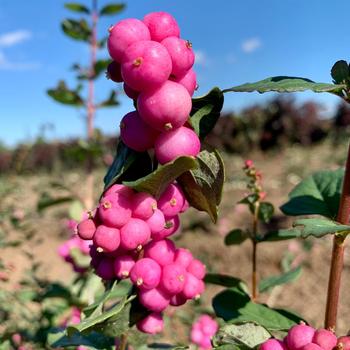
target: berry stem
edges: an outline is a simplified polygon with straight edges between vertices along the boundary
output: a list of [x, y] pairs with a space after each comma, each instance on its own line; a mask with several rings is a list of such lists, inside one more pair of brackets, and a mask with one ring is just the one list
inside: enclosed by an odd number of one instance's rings
[[118, 349], [119, 350], [126, 350], [127, 346], [127, 333], [123, 333], [120, 338], [120, 343]]
[[[343, 267], [345, 240], [345, 236], [335, 235], [333, 242], [333, 247], [330, 271], [329, 278], [326, 309], [325, 320], [325, 328], [330, 328], [335, 330], [336, 326], [337, 315], [340, 291], [341, 277]], [[339, 207], [337, 218], [338, 223], [348, 224], [350, 217], [350, 146], [349, 146], [344, 179], [342, 192]]]

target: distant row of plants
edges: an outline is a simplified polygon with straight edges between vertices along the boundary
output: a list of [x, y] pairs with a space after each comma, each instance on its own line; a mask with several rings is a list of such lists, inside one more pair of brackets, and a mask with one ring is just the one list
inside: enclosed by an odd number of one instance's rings
[[[207, 138], [207, 143], [225, 152], [244, 154], [252, 149], [266, 151], [287, 146], [292, 144], [311, 145], [327, 138], [331, 139], [335, 144], [340, 142], [349, 135], [350, 117], [350, 108], [344, 104], [340, 104], [332, 118], [326, 118], [321, 106], [313, 102], [307, 102], [299, 106], [292, 97], [277, 97], [266, 104], [252, 106], [242, 111], [239, 115], [232, 112], [227, 113], [220, 119], [211, 133]], [[73, 169], [85, 166], [88, 157], [92, 156], [96, 166], [109, 164], [116, 144], [116, 137], [103, 135], [99, 132], [95, 132], [94, 138], [90, 143], [77, 139], [73, 139], [66, 141], [48, 141], [42, 136], [32, 143], [23, 143], [12, 149], [5, 147], [0, 147], [0, 173], [27, 173], [41, 171], [55, 172], [64, 169]]]

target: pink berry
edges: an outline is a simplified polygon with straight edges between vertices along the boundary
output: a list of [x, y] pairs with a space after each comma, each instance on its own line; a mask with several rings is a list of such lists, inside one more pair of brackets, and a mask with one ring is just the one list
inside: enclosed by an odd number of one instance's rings
[[160, 282], [160, 285], [164, 291], [171, 295], [179, 294], [184, 288], [187, 273], [184, 267], [178, 264], [173, 263], [163, 267], [162, 274]]
[[200, 261], [197, 259], [193, 259], [187, 268], [187, 271], [199, 279], [203, 279], [206, 273], [206, 268], [204, 264]]
[[147, 26], [150, 32], [152, 40], [161, 42], [163, 40], [167, 37], [171, 36], [180, 37], [180, 30], [175, 18], [168, 13], [164, 12], [152, 12], [145, 16], [143, 20]]
[[194, 93], [197, 88], [197, 83], [196, 74], [194, 70], [192, 69], [190, 69], [184, 76], [179, 79], [174, 77], [173, 77], [170, 79], [182, 85], [186, 88], [190, 95], [191, 96], [193, 96]]
[[146, 25], [140, 20], [131, 18], [122, 20], [115, 25], [110, 29], [110, 33], [107, 44], [109, 53], [112, 58], [116, 61], [120, 63], [122, 59], [124, 53], [127, 48], [132, 44], [139, 41], [144, 40], [150, 40], [150, 33]]
[[121, 246], [127, 250], [142, 249], [143, 245], [147, 243], [151, 235], [150, 230], [146, 222], [140, 219], [135, 218], [131, 218], [120, 230], [121, 240]]
[[181, 265], [186, 269], [187, 269], [190, 264], [193, 260], [194, 259], [192, 254], [188, 249], [182, 248], [178, 248], [175, 253], [174, 260], [174, 262]]
[[154, 260], [150, 258], [143, 258], [138, 260], [133, 267], [130, 272], [130, 278], [133, 283], [138, 287], [144, 289], [152, 289], [158, 286], [161, 276], [161, 268], [158, 263]]
[[191, 331], [191, 340], [194, 344], [198, 345], [201, 350], [208, 349], [208, 350], [212, 348], [211, 343], [211, 338], [214, 336], [218, 329], [218, 323], [208, 315], [202, 315], [193, 325]]
[[168, 239], [163, 239], [165, 240], [156, 241], [152, 241], [145, 246], [144, 251], [144, 256], [148, 258], [150, 258], [154, 260], [161, 266], [163, 266], [168, 265], [172, 263], [174, 259], [175, 249], [175, 243]]
[[350, 350], [350, 337], [348, 336], [343, 336], [338, 338], [337, 345], [342, 345], [342, 349], [345, 350]]
[[[142, 92], [139, 96], [137, 101], [139, 113], [142, 119], [153, 128], [160, 131], [169, 131], [181, 127], [187, 120], [192, 107], [192, 102], [191, 97], [186, 89], [181, 84], [168, 80], [160, 87], [154, 90]], [[175, 150], [184, 141], [179, 139], [177, 143], [173, 143], [172, 146]]]
[[87, 219], [80, 222], [77, 227], [77, 232], [80, 238], [84, 240], [91, 240], [93, 237], [96, 230], [96, 226], [93, 220], [91, 219]]
[[139, 321], [136, 325], [139, 331], [150, 334], [154, 334], [162, 332], [164, 327], [164, 323], [162, 315], [159, 313], [154, 312], [149, 315], [143, 319]]
[[165, 223], [165, 218], [163, 212], [158, 209], [156, 209], [153, 214], [150, 218], [146, 220], [146, 222], [148, 225], [151, 231], [151, 235], [158, 233], [164, 229]]
[[290, 350], [297, 350], [301, 349], [304, 345], [311, 343], [315, 334], [315, 329], [311, 327], [304, 324], [299, 324], [301, 325], [296, 325], [291, 328], [288, 333], [287, 338], [287, 345], [289, 349]]
[[180, 306], [185, 304], [187, 300], [187, 298], [183, 296], [182, 292], [171, 297], [170, 301], [170, 305], [175, 306]]
[[135, 260], [129, 255], [123, 255], [116, 257], [116, 258], [114, 262], [114, 271], [116, 276], [120, 279], [128, 278], [131, 270], [135, 264]]
[[141, 152], [147, 151], [148, 149], [153, 148], [155, 139], [158, 133], [149, 126], [140, 118], [138, 113], [135, 111], [129, 113], [125, 115], [121, 121], [120, 126], [120, 136], [122, 140], [127, 146], [136, 151]]
[[138, 98], [139, 94], [139, 92], [133, 89], [125, 83], [124, 82], [123, 87], [124, 91], [127, 96], [132, 99], [135, 100]]
[[169, 217], [175, 216], [180, 212], [183, 207], [185, 199], [183, 192], [180, 186], [174, 183], [169, 185], [164, 191], [160, 197], [157, 204], [159, 209], [163, 212], [164, 216]]
[[320, 346], [325, 350], [332, 350], [337, 344], [337, 339], [336, 335], [332, 332], [328, 330], [324, 329], [318, 329], [315, 333], [314, 337], [313, 338], [313, 343], [314, 343]]
[[322, 350], [323, 348], [318, 345], [313, 343], [310, 343], [305, 345], [300, 349], [305, 350]]
[[[183, 156], [197, 156], [200, 151], [201, 146], [200, 141], [198, 137], [194, 131], [186, 127], [181, 127], [177, 129], [166, 133], [162, 133], [156, 138], [154, 147], [155, 151], [156, 157], [160, 164], [164, 164], [170, 162], [178, 157]], [[175, 144], [178, 147], [174, 147]]]
[[170, 301], [170, 297], [166, 292], [159, 288], [156, 288], [148, 290], [142, 289], [139, 292], [139, 299], [141, 304], [148, 309], [155, 312], [160, 312], [162, 311], [169, 305]]
[[177, 215], [173, 217], [166, 217], [165, 220], [165, 226], [161, 231], [152, 233], [152, 239], [156, 240], [160, 240], [165, 238], [168, 237], [176, 232], [179, 228], [180, 224], [180, 220], [178, 215]]
[[195, 60], [195, 56], [192, 48], [192, 44], [188, 41], [181, 39], [177, 37], [168, 37], [161, 42], [161, 43], [168, 51], [170, 55], [172, 62], [172, 70], [171, 75], [177, 78], [181, 78], [185, 76], [189, 69], [191, 69], [193, 65]]
[[121, 184], [113, 184], [112, 186], [108, 188], [104, 194], [104, 197], [109, 196], [107, 195], [115, 194], [117, 193], [127, 197], [129, 197], [133, 196], [134, 192], [131, 188]]
[[208, 315], [204, 314], [198, 320], [201, 324], [202, 332], [206, 335], [213, 335], [217, 332], [218, 328], [218, 323], [212, 318]]
[[171, 58], [166, 48], [159, 43], [154, 41], [139, 41], [129, 46], [123, 55], [121, 67], [122, 72], [122, 76], [126, 84], [136, 91], [146, 91], [156, 89], [158, 88], [167, 81], [171, 73], [172, 67]]
[[107, 252], [111, 252], [115, 250], [119, 247], [120, 243], [120, 234], [119, 230], [115, 228], [111, 228], [103, 225], [99, 225], [97, 228], [93, 238], [94, 244], [98, 247], [102, 248], [103, 250]]
[[259, 350], [288, 350], [283, 342], [283, 341], [276, 339], [271, 339], [273, 338], [269, 339], [260, 345]]
[[131, 216], [131, 211], [129, 198], [123, 195], [118, 193], [114, 193], [107, 196], [105, 196], [101, 199], [98, 211], [98, 214], [104, 224], [108, 226], [113, 227], [119, 228], [126, 224], [129, 220]]
[[198, 279], [190, 273], [187, 273], [185, 282], [182, 293], [187, 299], [191, 299], [199, 297], [200, 295], [204, 290], [204, 285], [203, 281]]
[[150, 218], [154, 213], [157, 208], [157, 202], [154, 197], [149, 194], [150, 193], [143, 192], [139, 192], [134, 195], [132, 202], [132, 216], [139, 219], [146, 220]]
[[114, 61], [113, 61], [108, 65], [107, 70], [107, 78], [108, 78], [115, 82], [122, 82], [123, 80], [123, 79], [121, 75], [121, 67], [119, 63]]
[[114, 270], [113, 265], [113, 260], [108, 258], [103, 258], [99, 263], [97, 266], [95, 271], [98, 276], [105, 280], [110, 280], [115, 278]]

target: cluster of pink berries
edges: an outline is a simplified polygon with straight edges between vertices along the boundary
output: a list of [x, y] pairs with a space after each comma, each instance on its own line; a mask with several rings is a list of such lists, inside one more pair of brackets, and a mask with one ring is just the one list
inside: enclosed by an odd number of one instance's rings
[[260, 350], [331, 350], [335, 349], [342, 350], [350, 350], [350, 337], [344, 336], [338, 338], [332, 331], [325, 329], [315, 329], [312, 327], [305, 324], [300, 324], [295, 326], [294, 326], [288, 331], [288, 335], [283, 340], [274, 339], [270, 339], [260, 345]]
[[141, 152], [154, 148], [157, 160], [162, 164], [166, 163], [180, 156], [196, 156], [200, 150], [200, 140], [194, 131], [185, 124], [189, 117], [192, 106], [191, 98], [197, 85], [195, 72], [192, 68], [195, 58], [191, 43], [180, 38], [180, 30], [176, 21], [170, 14], [163, 12], [154, 12], [145, 16], [143, 21], [136, 19], [124, 19], [111, 27], [108, 42], [108, 49], [113, 61], [108, 67], [107, 76], [115, 82], [124, 82], [124, 88], [126, 95], [135, 101], [137, 110], [124, 115], [120, 125], [120, 135], [122, 140], [127, 146], [136, 151]]
[[162, 331], [163, 323], [161, 312], [169, 305], [178, 306], [183, 304], [188, 300], [198, 297], [204, 291], [204, 283], [205, 267], [199, 260], [194, 259], [190, 251], [182, 248], [176, 248], [174, 243], [167, 238], [175, 233], [179, 227], [179, 214], [188, 209], [188, 203], [180, 187], [176, 182], [168, 186], [158, 200], [144, 192], [135, 193], [131, 188], [118, 184], [113, 185], [105, 192], [93, 217], [83, 220], [78, 226], [78, 235], [84, 240], [94, 240], [90, 252], [92, 259], [91, 263], [98, 275], [105, 280], [130, 278], [131, 282], [138, 288], [138, 295], [140, 303], [152, 313], [138, 323], [138, 329], [148, 333], [156, 333]]
[[200, 350], [207, 350], [212, 348], [211, 342], [211, 338], [215, 335], [218, 330], [219, 326], [217, 322], [212, 318], [208, 315], [201, 315], [198, 319], [193, 325], [191, 331], [191, 339], [192, 343], [198, 345]]

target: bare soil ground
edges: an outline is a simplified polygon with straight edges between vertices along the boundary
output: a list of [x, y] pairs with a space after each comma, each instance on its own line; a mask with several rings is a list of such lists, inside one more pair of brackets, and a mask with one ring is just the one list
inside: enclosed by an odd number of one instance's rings
[[[236, 227], [250, 227], [251, 219], [246, 209], [236, 204], [246, 191], [242, 169], [243, 157], [225, 155], [224, 159], [227, 167], [227, 175], [223, 200], [217, 225], [212, 224], [205, 214], [191, 210], [183, 216], [182, 233], [176, 237], [177, 244], [191, 249], [195, 255], [206, 263], [209, 271], [229, 274], [244, 279], [250, 284], [251, 268], [250, 262], [251, 246], [249, 240], [240, 246], [226, 247], [223, 242], [225, 233]], [[20, 248], [8, 248], [1, 252], [4, 259], [16, 267], [11, 284], [15, 283], [28, 265], [28, 258], [24, 252], [31, 252], [36, 260], [42, 263], [41, 273], [53, 280], [70, 281], [73, 275], [70, 266], [60, 260], [56, 248], [68, 237], [63, 225], [67, 210], [65, 205], [59, 208], [47, 210], [42, 216], [36, 213], [35, 208], [39, 195], [52, 180], [63, 181], [66, 186], [77, 187], [84, 178], [80, 172], [71, 172], [67, 174], [58, 174], [52, 178], [46, 175], [31, 175], [19, 177], [0, 178], [1, 182], [14, 186], [15, 190], [6, 200], [17, 209], [32, 213], [31, 224], [35, 232], [35, 240], [29, 240]], [[285, 307], [299, 313], [315, 326], [321, 326], [323, 322], [328, 275], [328, 269], [331, 253], [331, 238], [325, 238], [320, 240], [311, 240], [312, 246], [310, 251], [303, 250], [301, 244], [289, 241], [278, 243], [264, 243], [259, 247], [258, 256], [259, 277], [262, 278], [281, 273], [281, 261], [286, 252], [293, 251], [303, 263], [303, 273], [297, 281], [281, 287], [274, 288], [272, 292], [261, 296], [261, 300], [274, 307]], [[267, 200], [275, 204], [277, 208], [286, 201], [289, 190], [304, 177], [314, 171], [326, 168], [335, 168], [344, 162], [346, 154], [346, 145], [333, 149], [327, 144], [308, 149], [294, 147], [266, 155], [257, 153], [249, 155], [263, 173], [263, 184], [268, 195]], [[345, 257], [345, 265], [342, 284], [341, 305], [339, 312], [339, 334], [347, 333], [350, 328], [350, 257], [348, 252]], [[210, 286], [202, 298], [204, 307], [210, 307], [211, 297], [221, 288]], [[291, 226], [291, 220], [283, 217], [278, 208], [273, 222], [281, 227]], [[96, 195], [102, 188], [103, 169], [96, 171]], [[185, 317], [181, 308], [177, 312], [179, 317]]]

